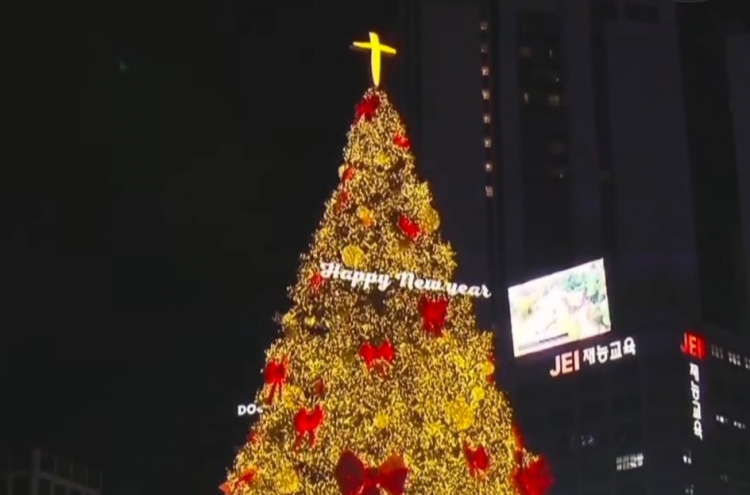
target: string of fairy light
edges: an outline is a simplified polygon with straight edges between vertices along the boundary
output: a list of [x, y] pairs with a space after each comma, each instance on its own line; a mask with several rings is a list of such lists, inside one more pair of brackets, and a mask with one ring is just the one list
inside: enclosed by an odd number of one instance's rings
[[[512, 411], [506, 397], [493, 385], [492, 334], [477, 330], [471, 298], [459, 295], [444, 301], [445, 312], [428, 325], [423, 294], [392, 288], [384, 292], [361, 290], [320, 278], [320, 264], [335, 261], [346, 268], [388, 273], [410, 271], [435, 280], [451, 280], [456, 266], [454, 250], [439, 236], [439, 220], [428, 185], [418, 179], [405, 127], [374, 76], [379, 65], [372, 62], [374, 86], [365, 93], [349, 133], [339, 185], [326, 205], [322, 221], [300, 263], [297, 283], [288, 291], [293, 305], [281, 318], [281, 335], [267, 352], [266, 384], [255, 400], [267, 402], [262, 417], [253, 425], [247, 444], [240, 450], [223, 489], [233, 495], [281, 494], [328, 495], [356, 495], [361, 492], [343, 493], [340, 471], [345, 454], [350, 455], [349, 469], [379, 467], [405, 472], [404, 493], [419, 495], [520, 494], [516, 479], [520, 465], [531, 465], [537, 459], [523, 449], [513, 429]], [[378, 39], [371, 36], [370, 47], [378, 46]]]

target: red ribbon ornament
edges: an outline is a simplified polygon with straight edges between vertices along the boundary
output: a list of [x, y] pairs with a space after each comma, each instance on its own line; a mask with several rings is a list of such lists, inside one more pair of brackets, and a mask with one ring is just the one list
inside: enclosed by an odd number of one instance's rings
[[338, 210], [340, 211], [347, 207], [350, 199], [350, 195], [348, 191], [344, 189], [340, 192], [338, 196], [337, 209]]
[[389, 340], [384, 340], [378, 347], [368, 342], [364, 343], [360, 348], [359, 353], [367, 366], [367, 367], [371, 369], [378, 364], [383, 363], [391, 364], [395, 356], [395, 352]]
[[472, 477], [475, 477], [479, 474], [484, 474], [489, 467], [489, 456], [484, 447], [480, 445], [480, 446], [473, 450], [468, 444], [465, 444], [464, 449], [464, 455], [468, 465]]
[[449, 300], [441, 297], [437, 298], [430, 298], [424, 295], [420, 299], [418, 308], [422, 316], [424, 329], [430, 334], [438, 337], [442, 335], [446, 319]]
[[271, 386], [268, 398], [268, 402], [272, 404], [278, 389], [279, 395], [281, 395], [288, 367], [288, 357], [284, 357], [283, 360], [279, 359], [271, 360], [266, 366], [264, 375], [265, 384]]
[[322, 284], [324, 280], [320, 272], [316, 272], [311, 278], [310, 282], [312, 287], [314, 291], [318, 290]]
[[552, 485], [554, 480], [552, 476], [550, 467], [546, 460], [542, 457], [538, 457], [535, 461], [528, 466], [524, 466], [525, 443], [519, 429], [514, 426], [513, 431], [514, 438], [516, 442], [516, 462], [517, 466], [514, 475], [514, 480], [516, 485], [523, 495], [546, 495]]
[[375, 94], [371, 94], [363, 99], [356, 107], [356, 120], [358, 121], [364, 118], [368, 121], [372, 119], [375, 113], [379, 106], [380, 102], [379, 97]]
[[294, 421], [294, 425], [297, 435], [294, 448], [299, 447], [306, 434], [308, 436], [309, 444], [310, 446], [314, 446], [316, 441], [316, 431], [320, 426], [324, 418], [324, 413], [322, 408], [320, 405], [316, 405], [312, 410], [302, 409], [295, 415]]
[[402, 148], [408, 149], [410, 146], [410, 140], [406, 137], [400, 134], [396, 134], [394, 138], [394, 144], [399, 147]]
[[403, 495], [408, 471], [401, 455], [393, 455], [378, 467], [369, 468], [353, 453], [348, 450], [342, 453], [335, 469], [335, 477], [342, 495], [381, 495], [382, 490], [391, 495]]
[[514, 478], [519, 489], [523, 495], [546, 495], [553, 484], [553, 479], [549, 465], [544, 457], [540, 457], [529, 466], [525, 467], [521, 464], [517, 469]]
[[398, 225], [402, 232], [409, 238], [413, 240], [419, 236], [421, 232], [419, 225], [404, 215], [400, 215]]
[[240, 476], [236, 480], [232, 481], [227, 481], [219, 487], [225, 495], [229, 495], [234, 492], [238, 485], [243, 483], [249, 485], [253, 482], [256, 476], [257, 472], [255, 469], [248, 469]]
[[349, 165], [344, 171], [341, 177], [343, 183], [346, 184], [353, 176], [355, 172], [355, 170], [354, 166]]

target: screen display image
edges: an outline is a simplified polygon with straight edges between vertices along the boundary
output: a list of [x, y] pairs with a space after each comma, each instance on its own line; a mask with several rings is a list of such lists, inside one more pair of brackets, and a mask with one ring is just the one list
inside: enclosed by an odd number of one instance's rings
[[573, 342], [583, 340], [610, 332], [611, 326], [603, 258], [558, 272], [511, 287], [508, 291], [510, 307], [514, 356], [519, 357]]

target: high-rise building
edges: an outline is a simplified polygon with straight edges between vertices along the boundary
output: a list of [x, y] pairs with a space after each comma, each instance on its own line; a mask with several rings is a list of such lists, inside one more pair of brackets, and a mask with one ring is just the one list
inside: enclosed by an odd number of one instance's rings
[[739, 222], [741, 226], [742, 260], [744, 264], [744, 270], [740, 269], [740, 273], [744, 273], [744, 297], [740, 297], [738, 303], [739, 307], [744, 309], [741, 317], [741, 325], [750, 336], [750, 267], [750, 95], [748, 91], [750, 87], [750, 26], [745, 26], [744, 32], [730, 35], [727, 40], [727, 63], [730, 99], [730, 105], [733, 123], [737, 181], [738, 186], [737, 190], [739, 197]]
[[565, 2], [550, 0], [462, 1], [404, 1], [400, 94], [422, 168], [432, 184], [443, 216], [445, 232], [461, 256], [462, 278], [493, 277], [496, 297], [493, 321], [505, 321], [505, 287], [598, 257], [606, 257], [615, 315], [622, 321], [635, 311], [675, 310], [697, 320], [700, 316], [696, 249], [680, 55], [674, 5], [666, 0], [628, 1], [584, 0]]
[[[720, 176], [703, 183], [712, 134], [696, 123], [696, 89], [684, 77], [697, 67], [685, 68], [676, 5], [668, 0], [461, 0], [404, 1], [397, 87], [421, 170], [432, 185], [442, 217], [444, 234], [458, 252], [461, 279], [491, 278], [495, 304], [479, 317], [495, 326], [501, 386], [511, 392], [518, 420], [531, 446], [549, 456], [556, 480], [552, 495], [666, 494], [711, 495], [746, 493], [750, 414], [750, 344], [738, 334], [738, 305], [721, 304], [740, 293], [727, 282], [728, 249], [732, 223], [710, 224], [711, 212], [733, 210], [729, 201], [716, 211], [709, 195], [736, 184], [729, 181], [729, 161], [719, 167]], [[521, 283], [598, 258], [605, 259], [607, 323], [585, 315], [596, 308], [584, 301], [577, 313], [554, 315], [560, 305], [551, 304], [546, 324], [561, 326], [561, 317], [588, 318], [600, 332], [582, 336], [575, 320], [571, 330], [528, 328], [538, 339], [539, 349], [521, 355], [515, 345], [506, 289]], [[542, 340], [546, 334], [565, 334], [558, 344]], [[569, 276], [565, 283], [580, 284]]]
[[744, 214], [748, 179], [743, 169], [743, 147], [750, 130], [744, 122], [749, 119], [744, 88], [738, 84], [743, 72], [747, 73], [748, 53], [743, 54], [741, 37], [737, 37], [737, 30], [743, 30], [743, 20], [730, 12], [722, 12], [711, 2], [702, 4], [681, 6], [678, 10], [680, 20], [685, 88], [693, 188], [693, 198], [703, 318], [730, 330], [750, 336], [750, 306], [748, 302], [747, 254], [748, 216]]
[[102, 472], [72, 462], [64, 458], [52, 455], [37, 448], [33, 449], [20, 449], [8, 449], [2, 452], [2, 465], [0, 465], [0, 495], [102, 495]]

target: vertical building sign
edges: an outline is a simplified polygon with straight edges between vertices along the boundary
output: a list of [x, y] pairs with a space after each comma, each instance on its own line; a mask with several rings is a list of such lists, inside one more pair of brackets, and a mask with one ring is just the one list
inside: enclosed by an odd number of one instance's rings
[[703, 440], [701, 396], [701, 377], [699, 364], [705, 357], [705, 342], [703, 338], [690, 332], [686, 332], [683, 337], [683, 342], [681, 346], [682, 352], [690, 359], [689, 364], [689, 382], [692, 412], [692, 427], [693, 433], [699, 440]]

